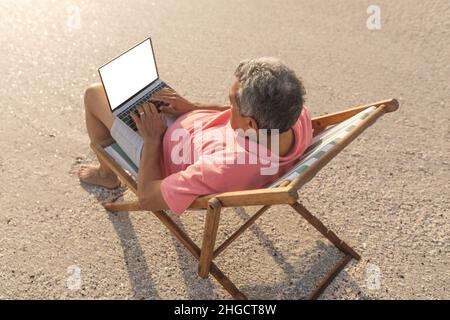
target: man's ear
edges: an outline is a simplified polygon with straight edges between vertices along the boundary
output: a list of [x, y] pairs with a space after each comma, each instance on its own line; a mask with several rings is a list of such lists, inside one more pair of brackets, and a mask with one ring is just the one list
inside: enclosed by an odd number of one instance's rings
[[249, 129], [252, 129], [256, 131], [258, 130], [258, 126], [256, 121], [254, 119], [250, 117], [246, 117], [246, 119], [247, 125]]

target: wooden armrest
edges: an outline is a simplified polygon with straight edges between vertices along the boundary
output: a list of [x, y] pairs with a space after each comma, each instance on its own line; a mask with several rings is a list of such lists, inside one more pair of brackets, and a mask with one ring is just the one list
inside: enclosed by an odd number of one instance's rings
[[292, 191], [292, 188], [286, 187], [280, 187], [278, 188], [270, 188], [249, 190], [230, 192], [221, 193], [204, 196], [202, 196], [196, 199], [189, 208], [190, 209], [207, 208], [209, 200], [215, 198], [219, 200], [223, 207], [248, 206], [259, 205], [289, 204], [295, 203], [298, 199], [298, 195], [296, 191]]

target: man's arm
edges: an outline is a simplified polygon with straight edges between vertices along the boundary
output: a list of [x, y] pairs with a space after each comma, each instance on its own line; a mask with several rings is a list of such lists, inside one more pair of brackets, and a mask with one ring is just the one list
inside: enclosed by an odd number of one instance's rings
[[164, 102], [168, 104], [167, 106], [163, 106], [159, 109], [163, 112], [178, 117], [188, 112], [199, 109], [208, 110], [215, 110], [222, 111], [226, 110], [230, 108], [230, 106], [215, 104], [193, 103], [181, 96], [175, 91], [172, 89], [167, 88], [163, 88], [154, 95], [151, 99], [158, 100]]
[[145, 210], [154, 211], [167, 209], [168, 207], [163, 198], [161, 191], [161, 179], [160, 156], [162, 141], [162, 137], [166, 129], [166, 123], [163, 115], [159, 113], [154, 105], [150, 103], [143, 106], [138, 107], [137, 111], [140, 115], [139, 117], [135, 114], [131, 112], [131, 117], [135, 122], [139, 132], [144, 142], [141, 157], [140, 166], [138, 172], [138, 183], [137, 190], [140, 207]]
[[138, 174], [138, 185], [137, 189], [138, 193], [138, 198], [141, 209], [151, 211], [155, 211], [169, 209], [161, 193], [161, 175], [160, 160], [161, 144], [160, 140], [155, 142], [144, 142], [144, 144], [141, 156], [140, 166]]
[[198, 103], [194, 103], [194, 107], [193, 110], [200, 109], [207, 110], [211, 110], [224, 111], [230, 108], [230, 106], [229, 105], [211, 104], [207, 104], [196, 102]]

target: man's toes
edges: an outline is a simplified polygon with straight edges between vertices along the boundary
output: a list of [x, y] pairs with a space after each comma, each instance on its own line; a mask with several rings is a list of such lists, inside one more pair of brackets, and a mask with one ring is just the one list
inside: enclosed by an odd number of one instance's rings
[[95, 178], [95, 168], [87, 166], [86, 166], [79, 168], [78, 174], [79, 178], [83, 180], [89, 180], [93, 178]]
[[87, 168], [85, 167], [81, 167], [78, 172], [78, 176], [81, 177], [85, 177], [87, 172]]
[[91, 166], [84, 164], [83, 163], [80, 167], [80, 171], [81, 170], [85, 171], [91, 167]]

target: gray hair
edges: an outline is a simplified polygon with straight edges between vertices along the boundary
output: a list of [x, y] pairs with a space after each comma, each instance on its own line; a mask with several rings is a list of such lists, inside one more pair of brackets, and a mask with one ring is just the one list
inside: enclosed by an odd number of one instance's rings
[[252, 117], [258, 125], [259, 129], [278, 129], [280, 133], [287, 131], [295, 124], [299, 117], [303, 108], [305, 92], [303, 85], [293, 70], [289, 68], [279, 59], [267, 57], [241, 61], [236, 69], [235, 74], [240, 86], [236, 95], [236, 102], [240, 111], [241, 115]]

